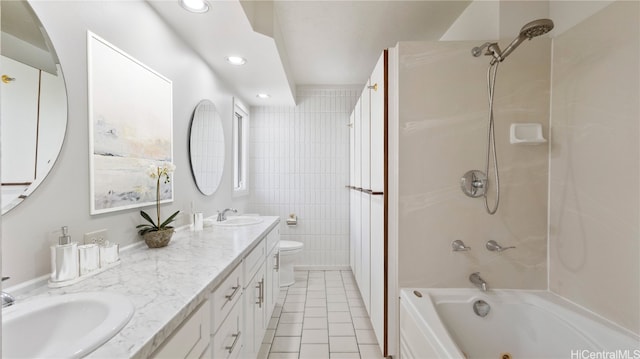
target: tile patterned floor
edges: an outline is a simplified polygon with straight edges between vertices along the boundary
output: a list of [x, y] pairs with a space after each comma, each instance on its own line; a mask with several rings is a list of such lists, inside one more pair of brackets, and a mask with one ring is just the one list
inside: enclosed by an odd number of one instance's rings
[[295, 271], [296, 283], [288, 288], [283, 288], [263, 341], [264, 351], [267, 359], [381, 359], [382, 355], [380, 350], [367, 313], [356, 285], [354, 277], [350, 271], [334, 271]]

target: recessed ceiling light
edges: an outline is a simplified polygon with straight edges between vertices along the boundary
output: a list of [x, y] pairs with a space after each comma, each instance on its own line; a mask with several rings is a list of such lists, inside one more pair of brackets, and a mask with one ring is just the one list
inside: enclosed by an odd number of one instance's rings
[[244, 58], [239, 56], [228, 56], [224, 59], [226, 59], [226, 61], [233, 65], [237, 65], [238, 66], [243, 65], [248, 61]]
[[209, 9], [209, 4], [204, 0], [179, 0], [180, 5], [185, 9], [191, 12], [198, 13], [203, 13], [208, 11]]
[[267, 99], [271, 97], [269, 94], [264, 93], [260, 93], [255, 96], [261, 99]]

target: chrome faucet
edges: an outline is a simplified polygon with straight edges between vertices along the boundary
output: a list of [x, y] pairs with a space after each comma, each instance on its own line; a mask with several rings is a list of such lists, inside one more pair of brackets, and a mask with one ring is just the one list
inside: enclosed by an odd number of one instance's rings
[[236, 209], [228, 208], [226, 210], [225, 208], [222, 212], [218, 211], [217, 222], [221, 222], [226, 220], [226, 213], [230, 211], [234, 213], [238, 213]]
[[515, 248], [517, 247], [513, 246], [504, 247], [500, 245], [495, 241], [493, 240], [489, 240], [486, 244], [486, 246], [487, 250], [492, 251], [499, 252], [499, 253], [509, 249]]
[[463, 241], [461, 240], [455, 240], [450, 244], [452, 245], [452, 249], [454, 252], [463, 251], [467, 251], [471, 250], [471, 247], [465, 245]]
[[[10, 294], [3, 291], [1, 292], [2, 304], [2, 308], [4, 308], [13, 305], [15, 302], [15, 298], [11, 295]], [[2, 281], [4, 281], [8, 279], [10, 279], [10, 277], [2, 277]]]
[[472, 283], [482, 291], [485, 292], [487, 291], [487, 285], [486, 281], [481, 278], [479, 274], [479, 272], [473, 272], [469, 277], [470, 282]]

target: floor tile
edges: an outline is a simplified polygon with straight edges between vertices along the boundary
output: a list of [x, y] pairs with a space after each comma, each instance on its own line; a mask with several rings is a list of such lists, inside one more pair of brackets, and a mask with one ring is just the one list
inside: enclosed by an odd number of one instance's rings
[[365, 317], [369, 318], [368, 314], [365, 308], [363, 307], [354, 307], [350, 310], [351, 312], [351, 316], [354, 317]]
[[326, 299], [327, 295], [325, 291], [323, 290], [319, 290], [321, 291], [308, 291], [307, 294], [307, 298], [310, 299]]
[[306, 308], [311, 307], [326, 307], [327, 305], [326, 299], [321, 299], [309, 298], [311, 299], [307, 299], [305, 305]]
[[348, 305], [348, 303], [332, 302], [331, 303], [327, 303], [327, 309], [329, 312], [338, 311], [349, 311], [350, 309]]
[[342, 282], [342, 277], [339, 273], [331, 272], [327, 272], [327, 274], [325, 274], [325, 279], [328, 281], [338, 281]]
[[326, 291], [327, 293], [332, 295], [335, 294], [346, 295], [345, 289], [341, 287], [327, 287]]
[[303, 324], [301, 323], [294, 323], [290, 324], [280, 323], [277, 328], [275, 332], [275, 337], [287, 336], [291, 337], [292, 336], [301, 336]]
[[300, 347], [300, 343], [301, 337], [275, 337], [271, 346], [271, 352], [299, 352]]
[[269, 355], [268, 359], [298, 359], [299, 357], [297, 352], [293, 353], [277, 353], [271, 352]]
[[363, 301], [359, 298], [348, 298], [348, 300], [347, 301], [350, 307], [364, 307], [364, 305]]
[[358, 347], [357, 342], [355, 336], [353, 337], [329, 337], [329, 347], [331, 352], [338, 352], [342, 353], [351, 352], [358, 352]]
[[301, 323], [303, 322], [304, 314], [303, 312], [285, 312], [281, 314], [280, 319], [280, 323]]
[[354, 336], [355, 334], [354, 330], [353, 325], [352, 323], [329, 323], [329, 335], [332, 336]]
[[350, 323], [353, 321], [349, 312], [328, 312], [328, 322], [331, 323]]
[[[361, 359], [361, 357], [359, 353], [354, 353], [356, 352], [352, 353], [330, 353], [330, 359]], [[365, 359], [367, 358], [362, 358]]]
[[303, 330], [301, 344], [328, 344], [328, 338], [329, 338], [327, 329], [306, 329], [308, 330]]
[[371, 323], [369, 318], [361, 317], [353, 317], [352, 320], [353, 325], [356, 330], [361, 329], [372, 329]]
[[293, 295], [300, 294], [306, 294], [307, 290], [306, 288], [290, 288], [287, 292], [287, 294]]
[[296, 282], [291, 286], [282, 288], [279, 294], [273, 316], [270, 320], [261, 347], [259, 359], [383, 359], [379, 347], [353, 274], [349, 271], [294, 271]]
[[304, 302], [286, 302], [284, 303], [282, 311], [283, 313], [288, 312], [303, 312], [304, 310]]
[[342, 302], [347, 303], [347, 297], [343, 294], [327, 294], [327, 302]]
[[368, 345], [359, 345], [359, 349], [361, 357], [361, 358], [372, 359], [382, 359], [383, 357], [380, 349], [378, 345], [372, 345], [366, 344]]
[[297, 295], [288, 294], [285, 300], [285, 304], [293, 302], [305, 302], [306, 300], [306, 295], [302, 294], [295, 294]]
[[302, 359], [325, 359], [329, 357], [329, 348], [328, 344], [302, 344], [301, 346], [299, 358]]
[[309, 307], [305, 309], [304, 314], [305, 317], [320, 317], [324, 318], [327, 317], [327, 309], [323, 307]]
[[361, 297], [360, 292], [357, 290], [348, 290], [350, 291], [346, 291], [346, 294], [347, 298], [358, 299], [362, 298]]
[[327, 329], [328, 327], [328, 323], [326, 318], [316, 318], [311, 317], [307, 318], [304, 318], [303, 326], [303, 330], [310, 329]]
[[356, 338], [359, 345], [364, 344], [377, 344], [377, 339], [373, 330], [356, 330]]

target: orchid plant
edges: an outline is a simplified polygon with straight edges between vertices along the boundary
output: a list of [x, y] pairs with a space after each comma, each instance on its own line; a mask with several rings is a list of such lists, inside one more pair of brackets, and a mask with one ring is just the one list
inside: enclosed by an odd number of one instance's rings
[[165, 162], [158, 165], [154, 164], [150, 165], [147, 173], [151, 178], [156, 179], [156, 199], [157, 221], [156, 223], [146, 212], [140, 210], [140, 215], [151, 224], [142, 224], [137, 226], [139, 235], [143, 235], [150, 232], [160, 231], [174, 228], [168, 224], [174, 221], [180, 210], [174, 213], [162, 223], [160, 221], [160, 182], [163, 178], [165, 184], [170, 182], [170, 173], [175, 172], [175, 165], [169, 162]]

